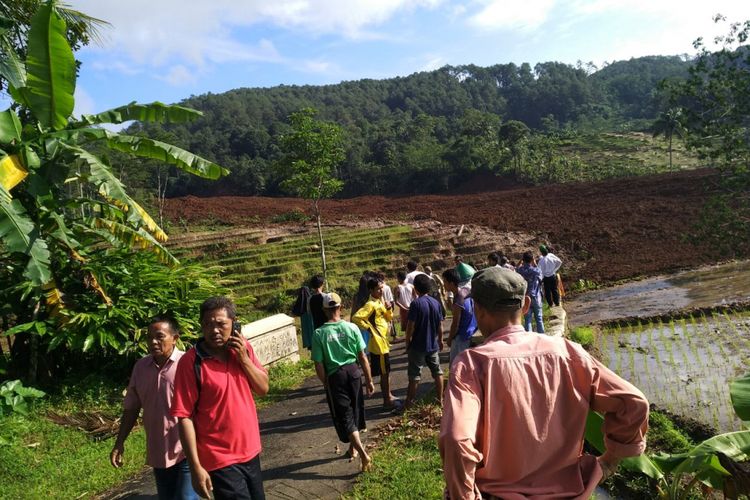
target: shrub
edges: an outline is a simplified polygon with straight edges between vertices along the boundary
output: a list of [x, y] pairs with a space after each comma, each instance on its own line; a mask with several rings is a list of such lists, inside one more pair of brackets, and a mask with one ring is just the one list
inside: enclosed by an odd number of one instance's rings
[[587, 348], [593, 345], [594, 339], [594, 330], [590, 327], [576, 327], [571, 330], [569, 336], [571, 340], [580, 344], [585, 348]]

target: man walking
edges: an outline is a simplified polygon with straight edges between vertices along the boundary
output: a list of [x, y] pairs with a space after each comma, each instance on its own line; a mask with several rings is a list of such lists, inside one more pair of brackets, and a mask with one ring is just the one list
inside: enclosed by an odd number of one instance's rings
[[370, 359], [370, 364], [373, 376], [380, 376], [380, 383], [384, 406], [389, 409], [397, 409], [400, 405], [400, 401], [391, 393], [390, 380], [390, 345], [388, 337], [388, 325], [392, 318], [392, 308], [388, 308], [383, 302], [382, 298], [383, 290], [383, 282], [371, 277], [366, 284], [370, 293], [370, 299], [352, 316], [352, 322], [358, 327], [369, 332], [368, 348]]
[[161, 500], [184, 499], [198, 499], [192, 486], [190, 472], [180, 441], [176, 418], [171, 416], [169, 412], [173, 397], [173, 388], [178, 362], [184, 353], [175, 347], [176, 342], [179, 337], [179, 326], [174, 318], [167, 316], [156, 316], [149, 322], [147, 337], [149, 354], [134, 364], [123, 405], [123, 412], [116, 441], [110, 455], [111, 464], [117, 468], [123, 466], [124, 444], [138, 418], [141, 408], [143, 409], [143, 423], [146, 433], [146, 463], [153, 468], [158, 495]]
[[477, 328], [474, 312], [473, 298], [469, 297], [470, 289], [463, 287], [459, 287], [459, 277], [454, 269], [447, 269], [443, 274], [447, 290], [453, 294], [453, 303], [451, 308], [452, 314], [452, 320], [447, 341], [450, 351], [449, 363], [452, 364], [456, 356], [461, 352], [469, 348], [471, 344], [471, 339]]
[[375, 391], [365, 350], [366, 346], [358, 328], [354, 324], [341, 320], [341, 298], [335, 293], [323, 294], [323, 306], [329, 321], [315, 331], [311, 356], [314, 361], [317, 375], [325, 387], [330, 411], [340, 442], [349, 443], [348, 455], [351, 461], [359, 455], [361, 462], [361, 468], [363, 472], [369, 469], [371, 461], [361, 442], [359, 431], [366, 428], [364, 402], [361, 378], [364, 372], [368, 397]]
[[421, 377], [422, 368], [426, 365], [430, 371], [434, 380], [438, 400], [442, 405], [443, 387], [442, 370], [440, 364], [439, 353], [443, 348], [443, 339], [442, 316], [439, 302], [429, 295], [432, 285], [431, 280], [426, 274], [415, 276], [414, 285], [418, 297], [413, 301], [409, 310], [405, 341], [408, 354], [408, 364], [407, 373], [409, 381], [405, 407], [409, 407], [413, 403]]
[[256, 356], [251, 345], [241, 334], [234, 304], [227, 297], [213, 297], [204, 301], [200, 308], [200, 319], [203, 338], [182, 357], [178, 365], [171, 414], [179, 419], [180, 438], [190, 466], [194, 489], [204, 498], [226, 499], [261, 500], [265, 498], [262, 482], [260, 459], [261, 444], [258, 419], [253, 393], [262, 396], [268, 392], [268, 374]]
[[542, 274], [541, 270], [537, 267], [531, 251], [526, 251], [522, 257], [522, 265], [515, 270], [525, 279], [527, 284], [526, 295], [530, 298], [531, 304], [529, 309], [524, 316], [524, 327], [526, 331], [532, 332], [532, 314], [535, 320], [537, 333], [544, 333], [542, 298], [541, 296]]
[[558, 286], [557, 273], [562, 264], [561, 259], [549, 251], [545, 245], [540, 245], [539, 249], [542, 255], [538, 262], [538, 266], [541, 271], [543, 276], [544, 294], [549, 307], [560, 305], [560, 295]]
[[[564, 339], [526, 333], [520, 323], [531, 302], [526, 293], [526, 282], [518, 273], [498, 268], [488, 268], [478, 272], [471, 282], [478, 326], [487, 338], [485, 343], [458, 355], [453, 364], [444, 406], [439, 442], [448, 499], [512, 498], [565, 498], [588, 499], [598, 483], [613, 473], [622, 458], [641, 454], [644, 450], [649, 408], [648, 402], [638, 389], [619, 377], [586, 352], [581, 346]], [[598, 458], [582, 454], [582, 440], [589, 410], [603, 413], [606, 452]]]
[[399, 310], [399, 314], [401, 333], [405, 332], [408, 320], [408, 312], [415, 295], [413, 284], [407, 283], [406, 280], [406, 273], [403, 271], [397, 271], [397, 278], [399, 282], [396, 291], [395, 303]]

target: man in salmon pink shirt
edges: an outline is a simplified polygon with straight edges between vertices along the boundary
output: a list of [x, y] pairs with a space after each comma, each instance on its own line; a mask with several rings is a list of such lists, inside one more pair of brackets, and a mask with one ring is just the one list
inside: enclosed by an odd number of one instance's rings
[[158, 496], [162, 500], [177, 498], [189, 500], [198, 498], [191, 485], [190, 472], [179, 439], [176, 418], [170, 415], [170, 407], [173, 397], [174, 383], [178, 362], [184, 353], [176, 347], [176, 342], [179, 337], [179, 327], [175, 319], [167, 315], [154, 317], [147, 328], [147, 342], [149, 354], [138, 361], [133, 368], [123, 404], [123, 411], [117, 438], [110, 455], [111, 464], [117, 468], [122, 467], [125, 450], [124, 444], [138, 418], [141, 409], [143, 409], [143, 424], [146, 435], [146, 463], [153, 468]]
[[[588, 499], [599, 482], [613, 473], [622, 458], [639, 455], [645, 450], [649, 405], [642, 393], [592, 357], [579, 345], [562, 338], [555, 338], [526, 332], [520, 322], [530, 305], [524, 278], [513, 270], [491, 267], [477, 272], [471, 279], [476, 321], [486, 340], [484, 344], [462, 352], [454, 360], [445, 400], [439, 441], [448, 499], [504, 498], [513, 500], [563, 498]], [[586, 417], [590, 410], [604, 414], [603, 432], [606, 451], [600, 458], [582, 453]]]
[[200, 319], [203, 338], [183, 356], [178, 365], [171, 414], [179, 419], [180, 438], [189, 464], [194, 488], [202, 497], [220, 499], [242, 499], [261, 500], [265, 498], [262, 482], [260, 459], [261, 445], [258, 419], [253, 394], [264, 395], [268, 392], [268, 375], [256, 356], [250, 344], [240, 333], [234, 304], [227, 297], [213, 297], [204, 301], [200, 308]]

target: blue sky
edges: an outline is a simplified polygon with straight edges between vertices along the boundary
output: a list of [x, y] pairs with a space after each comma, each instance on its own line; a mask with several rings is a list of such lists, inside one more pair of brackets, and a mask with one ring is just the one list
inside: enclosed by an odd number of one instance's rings
[[282, 84], [325, 84], [364, 78], [387, 78], [457, 64], [534, 63], [553, 60], [574, 64], [578, 61], [602, 63], [646, 55], [693, 53], [692, 41], [699, 36], [710, 37], [726, 32], [726, 25], [715, 25], [711, 19], [719, 12], [733, 22], [750, 18], [750, 3], [746, 0], [683, 1], [671, 0], [338, 0], [127, 0], [68, 0], [73, 7], [112, 23], [103, 32], [103, 45], [86, 47], [76, 55], [83, 63], [76, 95], [76, 114], [105, 110], [134, 100], [176, 102], [193, 94], [217, 93], [239, 87], [264, 87]]

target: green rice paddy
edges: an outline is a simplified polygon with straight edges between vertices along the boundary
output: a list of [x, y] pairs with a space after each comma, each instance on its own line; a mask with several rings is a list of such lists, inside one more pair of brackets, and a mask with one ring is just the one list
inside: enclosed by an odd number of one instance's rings
[[741, 422], [734, 414], [729, 395], [728, 383], [750, 369], [750, 312], [717, 311], [672, 319], [642, 320], [626, 326], [617, 325], [605, 329], [597, 337], [595, 344], [602, 356], [605, 364], [643, 391], [649, 401], [670, 412], [697, 420], [712, 427], [718, 432], [741, 430]]

